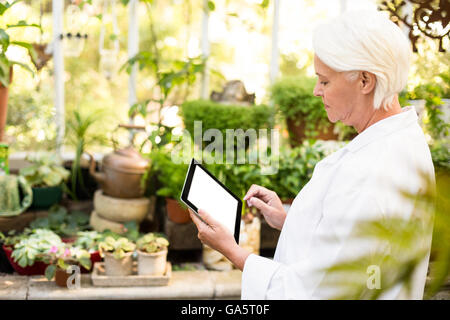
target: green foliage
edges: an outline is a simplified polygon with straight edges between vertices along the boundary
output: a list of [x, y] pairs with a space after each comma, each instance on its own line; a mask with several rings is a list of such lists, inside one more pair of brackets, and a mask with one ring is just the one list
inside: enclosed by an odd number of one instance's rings
[[216, 129], [220, 130], [224, 138], [226, 137], [226, 129], [241, 129], [246, 132], [249, 129], [254, 129], [258, 135], [258, 129], [263, 128], [272, 128], [274, 124], [274, 112], [273, 108], [266, 105], [243, 106], [237, 105], [227, 105], [218, 103], [208, 100], [196, 100], [183, 103], [180, 110], [180, 115], [183, 119], [184, 125], [193, 138], [194, 136], [194, 121], [202, 121], [202, 133], [209, 129]]
[[87, 230], [90, 228], [89, 223], [89, 215], [81, 211], [72, 211], [69, 213], [66, 208], [56, 205], [50, 208], [49, 213], [47, 217], [38, 218], [31, 222], [30, 225], [31, 228], [43, 228], [51, 230], [59, 235], [64, 237], [68, 237], [75, 236], [77, 232]]
[[63, 245], [61, 239], [57, 234], [50, 230], [44, 229], [36, 229], [28, 236], [23, 236], [21, 240], [14, 245], [14, 249], [12, 255], [11, 255], [15, 262], [17, 262], [21, 267], [32, 266], [35, 261], [44, 261], [44, 254], [48, 252], [53, 246], [59, 247]]
[[189, 165], [184, 163], [178, 164], [174, 163], [171, 158], [171, 152], [163, 149], [155, 150], [150, 154], [151, 166], [150, 171], [152, 175], [157, 175], [160, 186], [156, 195], [175, 199], [179, 201], [187, 170]]
[[430, 145], [430, 150], [433, 162], [436, 172], [441, 171], [445, 171], [450, 172], [450, 147], [448, 139], [446, 140], [437, 140], [433, 142], [434, 143]]
[[274, 83], [270, 89], [272, 99], [279, 112], [287, 119], [295, 120], [298, 125], [301, 121], [305, 123], [305, 135], [309, 138], [313, 138], [318, 134], [319, 130], [329, 126], [327, 115], [320, 98], [314, 96], [313, 92], [315, 84], [315, 79], [304, 76], [297, 76], [295, 77], [286, 77], [281, 79]]
[[[40, 28], [40, 26], [36, 24], [28, 24], [25, 20], [21, 20], [16, 23], [8, 25], [5, 27], [0, 27], [0, 84], [4, 86], [4, 87], [8, 87], [10, 83], [10, 73], [12, 65], [18, 65], [34, 74], [33, 70], [26, 64], [15, 60], [8, 59], [6, 53], [10, 46], [16, 46], [21, 47], [26, 49], [31, 57], [36, 58], [36, 53], [31, 43], [29, 43], [22, 41], [12, 40], [10, 36], [6, 31], [14, 28], [31, 27], [35, 27]], [[3, 16], [6, 11], [15, 4], [20, 1], [5, 1], [4, 3], [0, 3], [0, 16]]]
[[115, 239], [109, 235], [105, 240], [99, 243], [99, 251], [101, 256], [103, 257], [105, 252], [112, 253], [113, 257], [118, 260], [124, 258], [126, 253], [135, 251], [136, 245], [128, 239], [124, 237], [119, 237], [121, 238]]
[[83, 249], [69, 245], [63, 245], [65, 246], [58, 247], [54, 246], [46, 253], [44, 255], [43, 259], [48, 265], [45, 271], [45, 277], [50, 281], [55, 275], [57, 267], [63, 270], [67, 270], [70, 265], [79, 265], [89, 270], [92, 265], [91, 257], [89, 252]]
[[282, 149], [280, 153], [279, 164], [279, 170], [275, 175], [271, 176], [270, 183], [266, 187], [276, 192], [280, 199], [284, 200], [293, 199], [311, 178], [315, 166], [325, 155], [323, 151], [306, 140], [303, 145], [292, 149], [288, 148]]
[[148, 253], [155, 253], [160, 251], [167, 250], [169, 244], [168, 240], [164, 237], [158, 234], [154, 233], [149, 233], [138, 239], [137, 244], [136, 242], [137, 249]]
[[441, 85], [435, 82], [431, 82], [419, 85], [409, 92], [403, 92], [401, 96], [401, 101], [405, 104], [406, 100], [424, 99], [426, 102], [425, 106], [426, 114], [425, 126], [428, 132], [429, 132], [433, 139], [438, 139], [447, 137], [449, 133], [450, 124], [445, 122], [443, 118], [443, 113], [440, 107], [443, 105], [442, 98], [450, 98], [450, 80], [447, 74], [443, 73], [438, 76], [442, 79]]
[[104, 114], [104, 110], [97, 110], [86, 115], [81, 113], [78, 111], [74, 111], [67, 123], [67, 140], [69, 144], [75, 147], [76, 151], [71, 170], [71, 190], [67, 190], [73, 199], [77, 200], [77, 182], [79, 183], [80, 187], [84, 192], [86, 189], [81, 169], [81, 158], [87, 148], [96, 143], [106, 144], [107, 140], [104, 134], [97, 131], [93, 131], [93, 126], [97, 121], [102, 120]]
[[96, 231], [79, 231], [76, 235], [77, 237], [74, 243], [74, 246], [90, 251], [97, 251], [98, 249], [98, 243], [105, 237], [103, 234]]
[[27, 155], [26, 160], [32, 163], [31, 166], [20, 169], [20, 175], [24, 176], [28, 183], [33, 187], [47, 187], [58, 186], [68, 179], [70, 172], [61, 165], [61, 161], [57, 154], [49, 153], [39, 153], [41, 154]]

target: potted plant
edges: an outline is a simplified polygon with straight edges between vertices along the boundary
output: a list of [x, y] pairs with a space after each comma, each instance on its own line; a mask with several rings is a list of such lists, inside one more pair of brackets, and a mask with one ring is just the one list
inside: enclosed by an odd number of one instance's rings
[[104, 257], [105, 265], [105, 271], [106, 275], [111, 276], [124, 276], [132, 274], [132, 270], [133, 264], [132, 255], [136, 247], [136, 245], [125, 237], [121, 237], [117, 239], [117, 240], [110, 236], [108, 236], [103, 241], [99, 243], [99, 251], [101, 256]]
[[63, 287], [67, 287], [67, 281], [70, 275], [67, 271], [68, 271], [69, 266], [75, 265], [89, 270], [92, 267], [91, 256], [88, 251], [78, 247], [74, 247], [66, 244], [66, 245], [58, 247], [59, 246], [52, 246], [48, 252], [44, 254], [43, 259], [48, 265], [45, 271], [45, 275], [48, 280], [52, 280], [54, 278], [57, 285]]
[[70, 172], [61, 165], [61, 161], [57, 155], [52, 153], [37, 153], [39, 154], [28, 155], [26, 158], [27, 161], [32, 162], [30, 166], [20, 169], [19, 174], [25, 178], [32, 188], [33, 194], [33, 200], [30, 208], [39, 209], [47, 209], [53, 205], [61, 201], [63, 191], [62, 184], [68, 179]]
[[166, 268], [167, 256], [169, 243], [166, 238], [155, 233], [149, 233], [139, 238], [136, 244], [138, 256], [138, 275], [164, 275]]
[[54, 246], [58, 247], [64, 245], [60, 237], [52, 231], [43, 229], [35, 229], [17, 237], [12, 240], [17, 241], [13, 246], [9, 245], [3, 247], [8, 258], [12, 266], [19, 275], [43, 275], [47, 266], [44, 260], [45, 254]]
[[[28, 24], [23, 20], [21, 20], [14, 24], [8, 24], [6, 27], [0, 26], [0, 102], [0, 142], [4, 141], [4, 131], [6, 123], [7, 114], [8, 92], [8, 88], [12, 81], [13, 67], [14, 65], [18, 65], [34, 74], [31, 68], [26, 64], [9, 58], [6, 53], [10, 47], [21, 47], [26, 49], [31, 57], [34, 58], [36, 54], [32, 44], [28, 42], [13, 40], [7, 31], [14, 28], [23, 27], [36, 27], [40, 28], [40, 26], [36, 24]], [[0, 16], [2, 20], [5, 13], [10, 8], [19, 1], [8, 1], [0, 3]]]
[[326, 111], [320, 98], [314, 96], [313, 92], [315, 84], [315, 80], [304, 75], [296, 77], [286, 77], [279, 80], [271, 87], [271, 97], [278, 110], [286, 119], [289, 132], [291, 146], [300, 145], [305, 139], [312, 138], [327, 140], [337, 140], [338, 135], [333, 132], [334, 125], [329, 122]]
[[107, 139], [103, 134], [95, 132], [93, 129], [93, 125], [103, 118], [103, 111], [99, 110], [88, 114], [84, 114], [75, 110], [67, 123], [67, 140], [68, 144], [75, 148], [75, 157], [69, 167], [71, 170], [67, 193], [72, 200], [81, 200], [92, 199], [95, 191], [96, 191], [98, 186], [96, 181], [89, 173], [89, 160], [83, 158], [86, 149], [96, 143], [102, 144], [106, 144]]
[[173, 222], [181, 224], [190, 222], [191, 221], [188, 209], [180, 201], [180, 196], [183, 186], [188, 165], [183, 163], [179, 164], [174, 163], [171, 159], [170, 153], [164, 150], [155, 150], [150, 155], [152, 165], [151, 166], [151, 170], [152, 174], [156, 174], [160, 187], [156, 192], [157, 195], [165, 197], [167, 214], [169, 219]]
[[[88, 251], [90, 255], [90, 258], [92, 265], [96, 262], [101, 262], [101, 257], [99, 252], [98, 245], [104, 238], [103, 234], [96, 231], [77, 231], [77, 237], [73, 245], [80, 248]], [[81, 271], [82, 273], [86, 273], [90, 271], [82, 266]]]

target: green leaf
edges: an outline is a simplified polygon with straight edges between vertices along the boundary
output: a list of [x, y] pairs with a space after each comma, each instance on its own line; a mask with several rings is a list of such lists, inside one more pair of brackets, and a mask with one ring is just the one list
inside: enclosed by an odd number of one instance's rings
[[214, 11], [215, 9], [215, 5], [214, 1], [209, 0], [207, 4], [209, 12], [210, 11]]
[[48, 266], [47, 267], [45, 271], [45, 276], [49, 281], [52, 280], [55, 275], [57, 266], [52, 264]]
[[3, 52], [5, 52], [7, 48], [8, 47], [10, 42], [10, 38], [8, 34], [2, 29], [0, 27], [0, 44], [2, 47]]

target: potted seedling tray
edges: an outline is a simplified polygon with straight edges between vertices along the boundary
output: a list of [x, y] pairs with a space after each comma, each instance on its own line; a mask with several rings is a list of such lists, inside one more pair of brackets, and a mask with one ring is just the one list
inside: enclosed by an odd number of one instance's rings
[[164, 274], [160, 276], [150, 275], [137, 275], [137, 264], [136, 260], [133, 264], [133, 274], [126, 276], [106, 276], [105, 271], [104, 262], [96, 262], [94, 265], [93, 271], [91, 276], [92, 282], [94, 286], [109, 287], [119, 287], [142, 286], [167, 286], [171, 278], [172, 267], [170, 262], [166, 262], [166, 270]]

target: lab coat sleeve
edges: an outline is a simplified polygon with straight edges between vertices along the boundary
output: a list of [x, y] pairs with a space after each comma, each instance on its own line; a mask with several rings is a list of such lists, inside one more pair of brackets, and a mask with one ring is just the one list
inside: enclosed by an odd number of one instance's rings
[[379, 215], [382, 211], [376, 198], [376, 190], [372, 190], [376, 184], [369, 176], [355, 172], [355, 168], [347, 167], [338, 171], [332, 180], [322, 205], [317, 206], [322, 208], [322, 217], [313, 231], [314, 235], [306, 259], [289, 264], [285, 264], [253, 255], [249, 256], [244, 267], [242, 279], [242, 299], [315, 299], [326, 298], [325, 291], [318, 288], [325, 276], [323, 269], [343, 260], [356, 258], [357, 254], [364, 254], [373, 249], [375, 244], [350, 241], [350, 234], [358, 221], [369, 219]]

